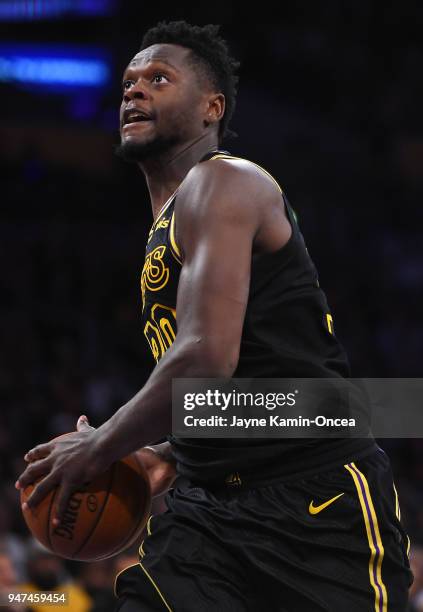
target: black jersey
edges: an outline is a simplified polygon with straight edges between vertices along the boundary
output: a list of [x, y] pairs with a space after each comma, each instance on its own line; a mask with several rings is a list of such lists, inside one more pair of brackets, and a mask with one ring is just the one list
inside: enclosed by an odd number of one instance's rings
[[[349, 376], [349, 366], [345, 352], [334, 333], [333, 321], [325, 295], [319, 285], [316, 269], [307, 250], [294, 213], [278, 184], [292, 231], [291, 237], [285, 246], [275, 253], [252, 255], [252, 261], [249, 296], [241, 340], [239, 361], [234, 378], [332, 378]], [[306, 472], [311, 468], [319, 469], [336, 462], [357, 459], [359, 454], [370, 452], [374, 443], [369, 439], [194, 439], [169, 436], [179, 473], [193, 480], [204, 481], [215, 481], [237, 472], [248, 473], [250, 480], [282, 474]], [[143, 308], [143, 329], [154, 357], [158, 362], [174, 340], [177, 332], [176, 309], [177, 288], [182, 264], [180, 250], [175, 239], [174, 209], [177, 204], [178, 189], [162, 208], [150, 231], [141, 281]], [[220, 159], [237, 159], [224, 150], [206, 154], [201, 161]]]

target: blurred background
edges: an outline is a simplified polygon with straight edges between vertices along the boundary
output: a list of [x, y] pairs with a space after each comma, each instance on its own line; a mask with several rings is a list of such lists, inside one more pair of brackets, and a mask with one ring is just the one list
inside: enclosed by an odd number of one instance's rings
[[[232, 126], [239, 136], [223, 144], [226, 149], [263, 166], [281, 182], [295, 211], [334, 315], [336, 332], [348, 351], [354, 377], [417, 377], [421, 376], [423, 257], [421, 247], [423, 178], [422, 37], [423, 6], [419, 1], [382, 3], [374, 0], [281, 3], [282, 22], [239, 23], [239, 10], [229, 2], [196, 11], [184, 1], [176, 9], [155, 11], [140, 2], [111, 0], [0, 1], [0, 110], [1, 206], [0, 244], [2, 249], [0, 355], [0, 590], [27, 583], [46, 589], [67, 583], [74, 590], [72, 611], [113, 610], [112, 584], [115, 572], [131, 563], [136, 549], [109, 561], [95, 564], [70, 563], [53, 557], [31, 542], [21, 517], [18, 496], [12, 485], [24, 467], [23, 454], [34, 445], [73, 428], [81, 412], [97, 427], [140, 388], [153, 366], [141, 328], [141, 300], [139, 284], [147, 234], [153, 217], [142, 174], [113, 155], [117, 142], [122, 70], [139, 48], [144, 32], [160, 20], [184, 19], [196, 24], [219, 23], [235, 57], [241, 61], [238, 102]], [[391, 457], [405, 526], [412, 540], [411, 556], [416, 578], [412, 593], [414, 610], [423, 610], [423, 442], [411, 440], [380, 440]]]

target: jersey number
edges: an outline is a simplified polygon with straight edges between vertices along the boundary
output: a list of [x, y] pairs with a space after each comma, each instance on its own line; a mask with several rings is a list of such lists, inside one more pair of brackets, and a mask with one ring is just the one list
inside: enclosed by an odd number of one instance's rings
[[146, 324], [144, 328], [144, 333], [150, 346], [154, 358], [157, 363], [172, 344], [176, 336], [176, 310], [172, 308], [156, 303], [151, 309], [150, 319]]

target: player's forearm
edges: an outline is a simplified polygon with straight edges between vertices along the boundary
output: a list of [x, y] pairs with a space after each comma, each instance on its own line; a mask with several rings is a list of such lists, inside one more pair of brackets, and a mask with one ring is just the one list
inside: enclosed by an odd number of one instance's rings
[[97, 444], [101, 452], [105, 453], [111, 462], [121, 458], [140, 448], [168, 435], [172, 429], [172, 413], [171, 409], [172, 395], [172, 378], [222, 377], [231, 376], [237, 364], [230, 364], [223, 355], [220, 360], [216, 358], [214, 352], [198, 343], [179, 343], [175, 341], [174, 345], [170, 348], [156, 367], [144, 387], [126, 404], [122, 407], [105, 423], [97, 429]]

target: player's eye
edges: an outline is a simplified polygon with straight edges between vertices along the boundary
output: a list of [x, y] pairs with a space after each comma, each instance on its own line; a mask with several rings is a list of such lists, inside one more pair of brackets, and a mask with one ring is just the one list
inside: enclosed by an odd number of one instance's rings
[[[161, 73], [155, 73], [152, 79], [152, 81], [156, 83], [159, 83], [164, 82], [160, 79], [164, 78], [168, 81], [169, 80], [167, 76]], [[161, 80], [156, 80], [159, 79]]]
[[129, 79], [123, 81], [123, 90], [125, 91], [131, 87], [134, 83], [134, 81]]

